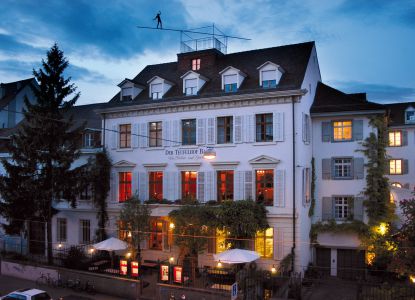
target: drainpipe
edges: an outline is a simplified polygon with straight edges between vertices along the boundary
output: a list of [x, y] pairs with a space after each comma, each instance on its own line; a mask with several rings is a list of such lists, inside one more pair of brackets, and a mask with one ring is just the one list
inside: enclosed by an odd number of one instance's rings
[[102, 138], [102, 147], [104, 151], [105, 149], [105, 144], [106, 128], [106, 115], [104, 112], [103, 117], [103, 123]]
[[293, 196], [293, 206], [292, 215], [293, 237], [293, 244], [291, 250], [292, 261], [291, 264], [291, 272], [293, 275], [295, 268], [295, 259], [296, 237], [296, 218], [295, 220], [296, 214], [296, 173], [295, 152], [295, 140], [296, 136], [295, 131], [295, 97], [293, 97], [292, 100], [292, 151], [293, 151], [292, 155], [293, 157], [292, 162], [293, 178], [292, 176]]

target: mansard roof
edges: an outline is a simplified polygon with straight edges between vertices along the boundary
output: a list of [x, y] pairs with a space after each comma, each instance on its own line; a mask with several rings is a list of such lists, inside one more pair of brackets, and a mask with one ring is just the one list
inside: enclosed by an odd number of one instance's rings
[[385, 106], [377, 103], [371, 102], [366, 100], [366, 94], [362, 93], [352, 94], [347, 94], [329, 86], [321, 82], [319, 82], [317, 86], [316, 92], [314, 100], [310, 110], [311, 114], [325, 113], [344, 112], [367, 111], [379, 111], [385, 110]]
[[268, 61], [272, 61], [282, 67], [285, 72], [276, 88], [266, 90], [285, 90], [300, 89], [303, 81], [308, 62], [314, 46], [314, 42], [307, 42], [305, 43], [295, 44], [276, 47], [239, 52], [226, 55], [212, 49], [179, 54], [178, 61], [174, 62], [164, 63], [146, 66], [133, 80], [136, 82], [148, 82], [152, 77], [159, 76], [175, 84], [160, 100], [154, 100], [149, 98], [148, 87], [131, 101], [121, 103], [119, 93], [112, 98], [109, 106], [128, 105], [134, 105], [181, 100], [183, 99], [183, 83], [180, 77], [185, 73], [191, 69], [191, 64], [190, 59], [195, 58], [201, 58], [200, 69], [195, 72], [209, 79], [201, 91], [197, 95], [191, 96], [187, 96], [186, 99], [224, 95], [226, 93], [222, 89], [220, 72], [226, 68], [231, 66], [240, 70], [247, 75], [242, 86], [234, 94], [242, 94], [259, 92], [264, 90], [258, 85], [259, 79], [258, 67]]
[[[392, 126], [398, 126], [405, 125], [405, 111], [409, 108], [411, 107], [415, 109], [415, 102], [402, 102], [404, 103], [399, 103], [387, 104], [385, 105], [387, 109], [389, 118], [389, 125]], [[413, 123], [409, 125], [414, 125]]]

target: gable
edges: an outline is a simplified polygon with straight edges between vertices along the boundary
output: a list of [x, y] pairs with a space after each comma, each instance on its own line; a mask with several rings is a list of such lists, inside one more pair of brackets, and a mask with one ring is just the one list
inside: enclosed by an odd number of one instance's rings
[[263, 164], [270, 165], [275, 165], [279, 163], [281, 161], [277, 159], [270, 156], [265, 155], [261, 155], [257, 157], [250, 160], [249, 159], [249, 163], [254, 165], [258, 164], [265, 165]]

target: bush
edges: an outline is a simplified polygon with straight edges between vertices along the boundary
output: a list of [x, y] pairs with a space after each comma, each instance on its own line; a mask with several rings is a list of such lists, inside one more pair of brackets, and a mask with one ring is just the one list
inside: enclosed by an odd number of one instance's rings
[[87, 269], [87, 262], [88, 260], [84, 252], [81, 248], [75, 246], [71, 246], [66, 257], [63, 261], [64, 266], [67, 268], [83, 270], [83, 269]]

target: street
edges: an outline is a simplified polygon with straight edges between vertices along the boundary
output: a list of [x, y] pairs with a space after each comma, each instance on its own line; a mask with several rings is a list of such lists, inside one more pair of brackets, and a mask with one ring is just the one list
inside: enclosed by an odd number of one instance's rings
[[90, 300], [94, 299], [105, 300], [122, 300], [124, 299], [111, 296], [100, 294], [91, 295], [84, 293], [78, 293], [66, 288], [54, 288], [46, 286], [37, 287], [35, 282], [23, 279], [1, 275], [0, 276], [0, 295], [2, 296], [7, 294], [13, 291], [24, 288], [36, 288], [47, 291], [51, 295], [53, 299], [58, 299], [62, 297], [66, 300]]

